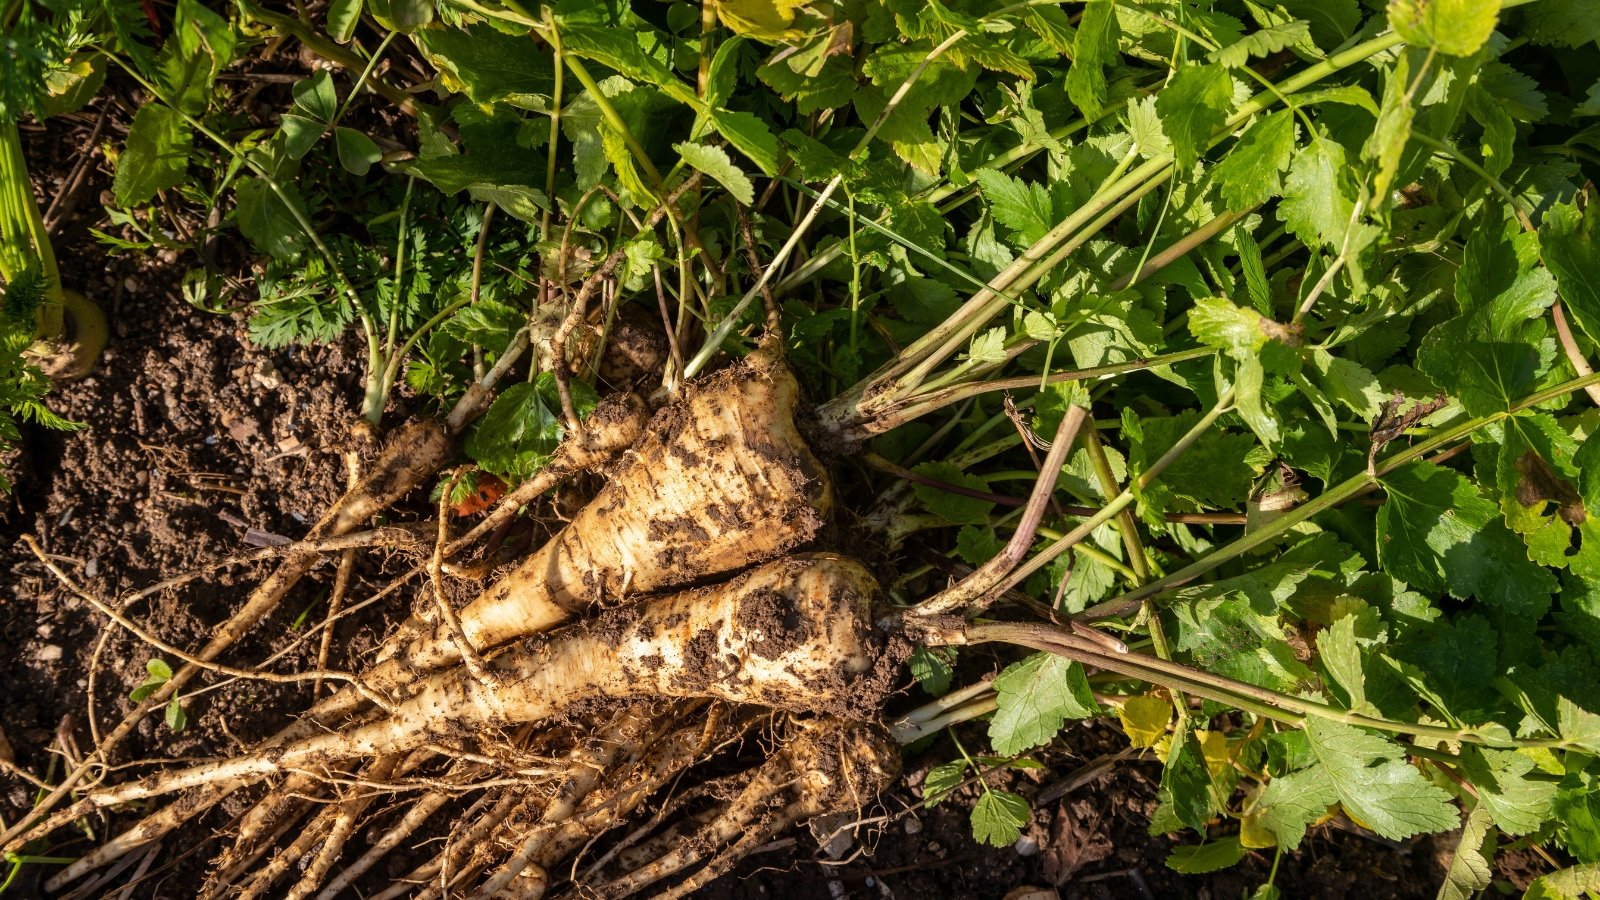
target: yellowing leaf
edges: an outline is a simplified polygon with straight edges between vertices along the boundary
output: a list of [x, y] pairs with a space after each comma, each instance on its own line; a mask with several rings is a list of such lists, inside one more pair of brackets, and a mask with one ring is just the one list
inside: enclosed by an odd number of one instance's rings
[[1166, 735], [1172, 718], [1172, 707], [1169, 701], [1154, 695], [1143, 695], [1128, 698], [1117, 712], [1124, 730], [1134, 748], [1152, 748]]
[[778, 39], [789, 37], [787, 31], [795, 17], [795, 10], [805, 5], [803, 0], [719, 0], [715, 8], [723, 24], [738, 34], [759, 38]]
[[1196, 730], [1195, 735], [1200, 745], [1208, 772], [1215, 778], [1229, 771], [1233, 765], [1226, 736], [1223, 732]]
[[1494, 28], [1501, 4], [1499, 0], [1391, 0], [1388, 6], [1388, 17], [1391, 25], [1408, 43], [1433, 47], [1444, 53], [1457, 56], [1471, 55], [1484, 45]]
[[1267, 849], [1277, 846], [1277, 840], [1273, 833], [1263, 826], [1258, 816], [1250, 815], [1241, 819], [1241, 826], [1239, 836], [1241, 845], [1248, 849]]

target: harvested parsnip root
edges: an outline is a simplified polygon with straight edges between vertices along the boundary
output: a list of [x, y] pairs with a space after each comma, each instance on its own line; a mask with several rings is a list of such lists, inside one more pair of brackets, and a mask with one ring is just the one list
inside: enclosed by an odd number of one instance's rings
[[900, 772], [900, 747], [879, 725], [827, 717], [803, 723], [804, 730], [756, 769], [739, 793], [691, 836], [662, 843], [671, 848], [653, 859], [604, 884], [579, 884], [581, 897], [624, 898], [703, 861], [705, 865], [684, 881], [654, 895], [659, 898], [683, 897], [723, 874], [745, 856], [795, 824], [818, 816], [863, 809], [871, 804]]
[[[564, 530], [459, 613], [461, 628], [480, 653], [559, 624], [588, 606], [614, 607], [636, 595], [690, 584], [776, 557], [814, 539], [831, 507], [831, 483], [794, 425], [799, 387], [776, 348], [768, 345], [738, 363], [687, 387], [684, 397], [656, 413], [638, 444], [621, 458], [604, 489]], [[415, 617], [400, 626], [363, 680], [375, 691], [399, 694], [412, 679], [454, 664], [460, 657], [449, 627]], [[51, 884], [64, 884], [165, 833], [214, 804], [241, 783], [219, 783], [152, 814], [59, 874]], [[325, 699], [271, 740], [283, 745], [340, 725], [365, 704], [359, 692], [347, 688]], [[583, 466], [556, 465], [563, 470], [592, 465], [599, 449], [614, 450], [611, 433], [637, 434], [637, 404], [618, 401], [614, 416], [599, 416], [572, 455], [582, 458]], [[240, 824], [239, 840], [248, 845], [260, 840], [267, 822], [281, 820], [281, 808], [266, 804]], [[292, 775], [285, 796], [307, 791], [310, 779]]]
[[260, 779], [280, 772], [331, 767], [353, 758], [401, 752], [523, 723], [545, 721], [590, 700], [647, 697], [705, 697], [792, 711], [871, 717], [886, 699], [897, 660], [870, 619], [870, 603], [877, 586], [859, 563], [828, 553], [775, 560], [724, 584], [669, 595], [585, 621], [552, 636], [537, 638], [487, 660], [495, 683], [482, 684], [460, 666], [418, 681], [408, 699], [366, 721], [283, 745], [95, 791], [47, 824], [58, 825], [96, 809], [228, 779]]

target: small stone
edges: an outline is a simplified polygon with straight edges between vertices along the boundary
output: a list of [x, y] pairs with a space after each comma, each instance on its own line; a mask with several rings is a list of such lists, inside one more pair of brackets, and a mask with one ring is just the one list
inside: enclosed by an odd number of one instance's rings
[[904, 820], [903, 825], [904, 832], [908, 835], [914, 835], [920, 833], [923, 829], [923, 825], [919, 818], [911, 816]]
[[124, 279], [123, 284], [124, 289], [130, 293], [137, 293], [141, 287], [140, 282], [135, 278], [131, 276]]
[[36, 630], [36, 635], [42, 639], [47, 639], [51, 637], [53, 630], [53, 625], [46, 623], [38, 626]]
[[1006, 894], [1003, 900], [1060, 900], [1060, 895], [1055, 889], [1047, 887], [1027, 886], [1019, 886]]
[[36, 658], [42, 662], [52, 662], [61, 659], [63, 655], [63, 649], [58, 645], [51, 644], [44, 647], [37, 651]]
[[1031, 837], [1024, 835], [1017, 840], [1013, 845], [1014, 849], [1019, 856], [1026, 857], [1030, 857], [1037, 854], [1040, 849], [1039, 844]]

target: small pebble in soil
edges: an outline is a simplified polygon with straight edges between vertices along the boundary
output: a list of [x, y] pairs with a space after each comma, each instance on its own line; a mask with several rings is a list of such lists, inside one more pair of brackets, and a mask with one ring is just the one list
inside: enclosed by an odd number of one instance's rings
[[921, 820], [914, 816], [905, 819], [903, 826], [905, 833], [909, 835], [919, 834], [923, 827]]
[[1029, 857], [1037, 854], [1040, 848], [1038, 843], [1032, 838], [1026, 835], [1019, 838], [1013, 846], [1018, 855], [1024, 857]]
[[51, 644], [43, 647], [36, 652], [36, 658], [42, 662], [52, 662], [61, 659], [64, 650], [58, 645]]

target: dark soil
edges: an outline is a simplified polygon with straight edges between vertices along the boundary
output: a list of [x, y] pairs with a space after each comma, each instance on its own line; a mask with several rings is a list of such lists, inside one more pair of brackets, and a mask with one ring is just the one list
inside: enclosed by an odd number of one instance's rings
[[[345, 477], [341, 459], [358, 399], [361, 357], [349, 347], [264, 351], [246, 343], [242, 317], [204, 314], [184, 303], [178, 285], [194, 253], [109, 254], [86, 230], [104, 226], [97, 197], [110, 185], [103, 161], [94, 162], [57, 239], [66, 284], [105, 306], [114, 334], [96, 373], [53, 394], [53, 408], [87, 426], [74, 434], [28, 428], [21, 450], [3, 462], [18, 489], [0, 501], [0, 723], [21, 768], [55, 779], [63, 772], [62, 749], [79, 758], [94, 746], [90, 715], [102, 733], [120, 719], [154, 652], [65, 591], [18, 539], [32, 533], [69, 576], [106, 599], [244, 548], [263, 535], [298, 537], [340, 491]], [[1160, 770], [1152, 762], [1129, 762], [1039, 810], [1017, 848], [982, 848], [973, 843], [967, 818], [978, 791], [968, 787], [935, 809], [910, 811], [927, 768], [956, 755], [947, 738], [907, 761], [907, 782], [865, 815], [895, 815], [842, 854], [843, 865], [819, 865], [812, 835], [793, 833], [699, 895], [712, 898], [797, 897], [1001, 898], [1017, 886], [1058, 887], [1061, 897], [1241, 897], [1267, 880], [1273, 855], [1255, 852], [1234, 869], [1205, 876], [1179, 876], [1164, 865], [1171, 841], [1145, 834]], [[1351, 831], [1323, 826], [1279, 866], [1277, 883], [1288, 897], [1432, 898], [1453, 845], [1449, 835], [1397, 845]], [[271, 731], [308, 704], [308, 688], [233, 681], [189, 702], [189, 727], [175, 734], [153, 716], [114, 754], [117, 762], [225, 755]], [[181, 647], [199, 647], [263, 572], [260, 566], [229, 571], [125, 610], [164, 639]], [[234, 808], [214, 811], [165, 846], [132, 897], [192, 896]], [[325, 567], [294, 592], [282, 609], [227, 656], [227, 662], [252, 666], [297, 640], [296, 618], [319, 622], [332, 570]], [[91, 110], [27, 135], [35, 176], [46, 197], [61, 193], [100, 116]], [[1052, 766], [1004, 785], [1027, 795], [1124, 744], [1116, 730], [1099, 725], [1072, 729], [1044, 759]], [[340, 626], [330, 665], [342, 666], [376, 644], [385, 618], [405, 614], [404, 600]], [[8, 777], [0, 780], [0, 818], [14, 823], [32, 804], [33, 790]], [[280, 672], [313, 666], [317, 642], [303, 641], [276, 665]], [[42, 853], [69, 856], [85, 852], [91, 841], [63, 830]], [[36, 896], [49, 867], [27, 868], [6, 896]], [[94, 843], [133, 820], [132, 812], [92, 821]], [[356, 595], [382, 583], [381, 561], [367, 556]], [[391, 862], [390, 872], [406, 871], [429, 852], [419, 847]], [[125, 107], [113, 111], [100, 139], [115, 138]], [[1501, 874], [1521, 884], [1514, 858]]]

